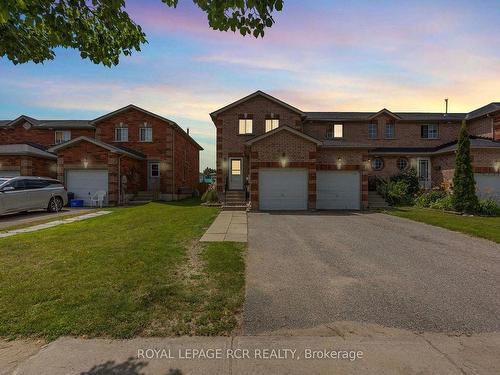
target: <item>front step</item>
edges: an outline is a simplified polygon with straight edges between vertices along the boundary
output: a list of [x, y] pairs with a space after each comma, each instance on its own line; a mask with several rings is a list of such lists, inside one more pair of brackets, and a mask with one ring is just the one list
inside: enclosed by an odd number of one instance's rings
[[382, 196], [376, 192], [372, 191], [370, 191], [368, 195], [368, 205], [370, 209], [385, 209], [390, 207], [390, 206], [386, 201], [383, 196]]

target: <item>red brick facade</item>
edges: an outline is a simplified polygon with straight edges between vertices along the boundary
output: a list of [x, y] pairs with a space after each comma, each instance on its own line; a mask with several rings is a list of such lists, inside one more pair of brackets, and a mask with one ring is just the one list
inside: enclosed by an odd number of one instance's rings
[[[361, 174], [361, 207], [366, 208], [368, 204], [368, 181], [370, 176], [389, 177], [400, 173], [398, 159], [405, 159], [409, 166], [416, 167], [418, 158], [429, 158], [430, 177], [433, 186], [448, 185], [454, 169], [454, 153], [437, 154], [427, 151], [456, 141], [461, 123], [459, 116], [445, 117], [434, 116], [432, 120], [404, 120], [383, 111], [365, 121], [336, 121], [316, 120], [278, 100], [262, 93], [256, 93], [211, 114], [217, 131], [217, 187], [222, 196], [228, 187], [227, 183], [229, 158], [239, 156], [243, 157], [243, 172], [249, 182], [248, 187], [252, 208], [258, 209], [259, 201], [259, 168], [308, 168], [308, 208], [316, 208], [316, 170], [359, 170]], [[492, 139], [496, 136], [500, 141], [500, 114], [493, 116], [485, 116], [469, 121], [469, 131], [471, 135]], [[500, 147], [493, 150], [473, 149], [473, 165], [477, 173], [494, 170], [493, 165], [498, 165], [500, 158]], [[255, 141], [249, 141], [265, 133], [265, 120], [271, 118], [279, 119], [279, 126], [288, 126], [320, 141], [319, 145], [312, 141], [285, 131], [273, 132], [268, 136]], [[343, 137], [332, 142], [326, 138], [334, 123], [343, 123]], [[252, 118], [253, 134], [239, 135], [239, 122], [240, 118]], [[433, 139], [422, 138], [422, 125], [434, 124], [438, 126], [438, 137]], [[376, 152], [387, 148], [412, 149], [422, 149], [422, 153], [400, 151], [392, 153]], [[383, 167], [379, 170], [372, 170], [372, 160], [377, 157], [383, 159]], [[394, 136], [386, 139], [385, 129], [387, 122], [394, 125]], [[377, 136], [373, 139], [368, 136], [370, 123], [377, 128]], [[283, 167], [282, 159], [288, 160]]]
[[[70, 169], [104, 169], [108, 171], [108, 201], [112, 204], [118, 203], [121, 194], [132, 195], [140, 191], [154, 190], [155, 198], [169, 200], [189, 195], [197, 188], [199, 176], [199, 152], [202, 148], [175, 123], [133, 106], [129, 106], [89, 123], [86, 129], [71, 129], [71, 141], [61, 145], [50, 148], [55, 142], [55, 129], [41, 128], [25, 125], [26, 121], [21, 120], [10, 126], [0, 128], [0, 144], [14, 144], [31, 143], [48, 148], [57, 154], [57, 161], [26, 156], [0, 156], [0, 170], [18, 170], [23, 175], [33, 175], [57, 177], [65, 184], [66, 171]], [[159, 163], [160, 174], [158, 186], [148, 186], [149, 162]], [[128, 140], [124, 142], [115, 142], [115, 127], [128, 127]], [[139, 132], [142, 127], [152, 128], [152, 141], [140, 141]], [[85, 139], [74, 141], [81, 136], [96, 139], [103, 144], [95, 144]]]

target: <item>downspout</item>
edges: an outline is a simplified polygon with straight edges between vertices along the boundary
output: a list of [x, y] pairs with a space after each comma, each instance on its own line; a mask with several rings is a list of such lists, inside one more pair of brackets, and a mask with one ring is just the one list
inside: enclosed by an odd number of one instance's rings
[[172, 128], [172, 201], [174, 200], [175, 186], [175, 130], [173, 126]]
[[122, 187], [121, 180], [121, 157], [124, 155], [119, 155], [118, 160], [118, 205], [120, 205], [122, 203], [121, 198], [121, 185]]

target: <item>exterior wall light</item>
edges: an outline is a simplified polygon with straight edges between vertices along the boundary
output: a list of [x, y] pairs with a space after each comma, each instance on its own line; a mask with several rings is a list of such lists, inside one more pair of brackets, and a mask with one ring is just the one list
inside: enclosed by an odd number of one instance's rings
[[289, 160], [288, 162], [288, 158], [287, 158], [285, 153], [284, 152], [280, 158], [279, 163], [280, 161], [280, 166], [283, 168], [287, 167]]
[[496, 173], [500, 172], [500, 161], [495, 161], [494, 164], [493, 168], [495, 172]]
[[364, 166], [364, 169], [367, 170], [371, 170], [371, 159], [368, 159], [363, 162]]
[[411, 158], [410, 160], [410, 164], [411, 168], [416, 169], [417, 169], [417, 159], [415, 158]]
[[170, 164], [164, 161], [163, 161], [161, 162], [160, 163], [160, 170], [163, 172], [170, 170]]
[[338, 170], [342, 169], [342, 167], [344, 163], [343, 159], [339, 157], [336, 162], [336, 165]]
[[83, 166], [86, 170], [88, 167], [89, 163], [87, 157], [84, 158], [82, 164], [83, 162]]
[[225, 158], [221, 160], [221, 163], [220, 161], [223, 170], [228, 169], [229, 165], [227, 159], [228, 158]]

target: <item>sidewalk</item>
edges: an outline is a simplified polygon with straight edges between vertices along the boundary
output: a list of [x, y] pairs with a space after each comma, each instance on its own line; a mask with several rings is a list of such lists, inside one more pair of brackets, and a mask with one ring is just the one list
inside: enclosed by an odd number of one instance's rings
[[243, 211], [221, 211], [217, 218], [214, 221], [200, 240], [202, 242], [230, 241], [239, 242], [247, 242], [247, 214]]
[[[409, 333], [392, 335], [315, 337], [311, 336], [252, 336], [216, 337], [142, 338], [123, 340], [61, 338], [44, 347], [35, 355], [21, 363], [13, 373], [17, 375], [117, 374], [140, 375], [243, 374], [399, 374], [498, 374], [500, 367], [500, 334], [496, 333], [457, 337], [440, 334], [418, 334]], [[332, 358], [332, 350], [338, 351], [338, 355], [352, 357], [343, 359], [325, 358], [325, 354]], [[305, 357], [314, 355], [323, 359], [309, 359]]]

